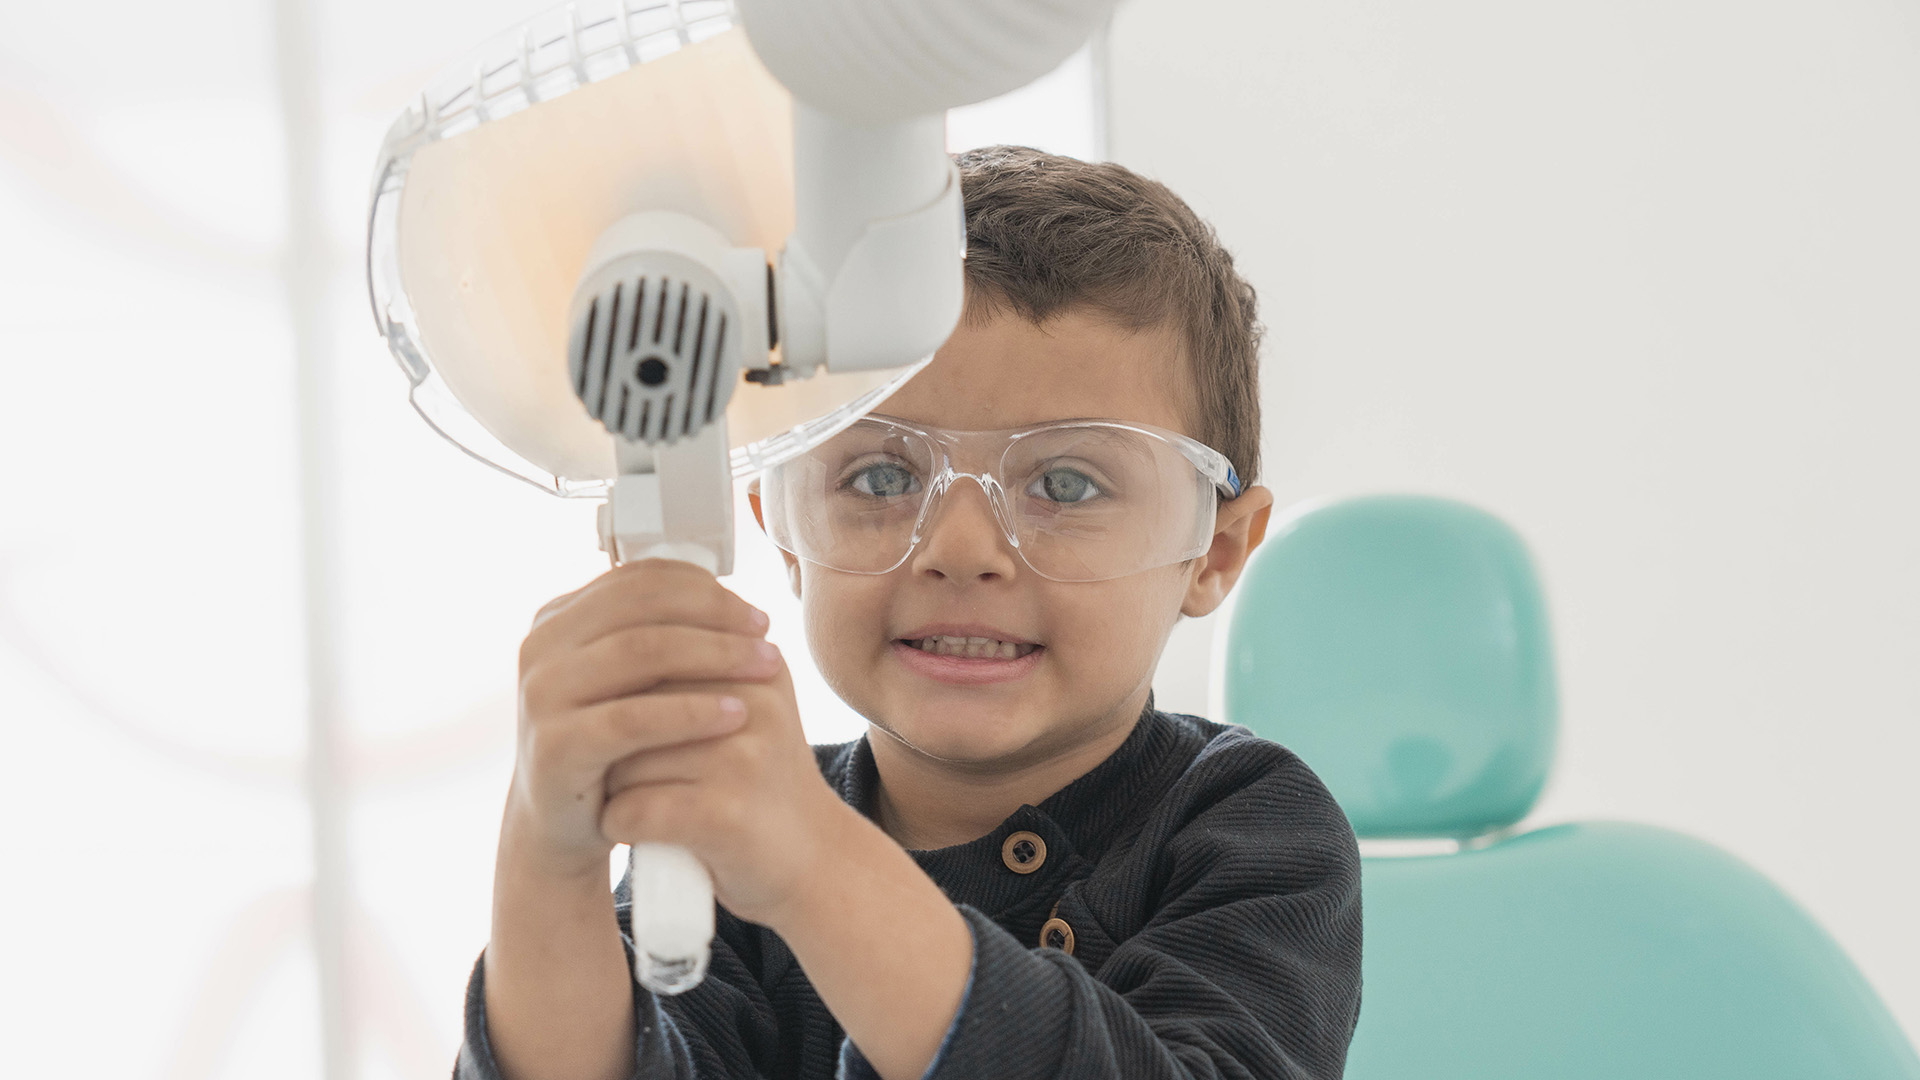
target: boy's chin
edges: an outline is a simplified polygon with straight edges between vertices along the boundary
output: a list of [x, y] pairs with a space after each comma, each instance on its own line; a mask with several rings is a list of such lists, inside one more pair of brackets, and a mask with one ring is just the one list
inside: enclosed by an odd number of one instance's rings
[[1003, 707], [927, 703], [895, 712], [881, 726], [921, 755], [943, 762], [959, 765], [1013, 764], [1032, 754], [1046, 724]]

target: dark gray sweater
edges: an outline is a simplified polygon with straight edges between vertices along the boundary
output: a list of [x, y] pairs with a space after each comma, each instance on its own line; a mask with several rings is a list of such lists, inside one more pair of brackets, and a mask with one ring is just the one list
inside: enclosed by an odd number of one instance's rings
[[[986, 837], [951, 847], [910, 854], [956, 904], [974, 933], [974, 963], [962, 1005], [925, 1079], [1335, 1078], [1340, 1075], [1360, 1005], [1361, 942], [1360, 868], [1353, 831], [1324, 786], [1294, 754], [1241, 728], [1155, 710], [1150, 702], [1131, 735], [1107, 760], [1038, 805], [1022, 807]], [[636, 987], [638, 1078], [862, 1080], [872, 1075], [778, 935], [720, 909], [709, 978], [686, 995], [662, 999]], [[849, 803], [870, 816], [878, 774], [864, 739], [815, 748], [825, 777]], [[456, 1080], [499, 1080], [484, 1025], [484, 957], [470, 979]], [[624, 881], [615, 896], [624, 934], [629, 906]]]

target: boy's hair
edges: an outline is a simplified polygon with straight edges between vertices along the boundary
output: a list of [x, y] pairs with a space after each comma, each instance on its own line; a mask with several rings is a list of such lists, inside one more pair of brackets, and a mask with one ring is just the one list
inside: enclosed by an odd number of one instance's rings
[[1192, 376], [1191, 417], [1194, 436], [1226, 455], [1245, 486], [1258, 476], [1260, 429], [1258, 354], [1261, 334], [1254, 291], [1238, 273], [1212, 228], [1166, 187], [1116, 164], [1089, 162], [1004, 144], [956, 154], [966, 211], [968, 318], [991, 316], [1009, 308], [1036, 324], [1072, 308], [1091, 307], [1132, 331], [1165, 324], [1177, 331]]

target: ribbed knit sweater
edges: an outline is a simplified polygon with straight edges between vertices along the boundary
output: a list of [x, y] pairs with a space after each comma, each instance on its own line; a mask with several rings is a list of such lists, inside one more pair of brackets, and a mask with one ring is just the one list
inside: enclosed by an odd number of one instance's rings
[[[1128, 738], [1109, 758], [1036, 806], [1023, 806], [992, 832], [972, 842], [909, 854], [957, 905], [974, 936], [973, 969], [958, 1013], [924, 1080], [1113, 1080], [1117, 1078], [1337, 1078], [1360, 1010], [1361, 963], [1360, 865], [1352, 828], [1324, 786], [1294, 754], [1241, 728], [1155, 710], [1150, 702]], [[779, 936], [720, 909], [709, 976], [696, 990], [666, 999], [635, 987], [638, 1078], [861, 1080], [873, 1076]], [[825, 777], [849, 804], [871, 817], [878, 776], [865, 737], [854, 742], [814, 747]], [[500, 1080], [486, 1036], [483, 956], [470, 979], [456, 1080]], [[614, 897], [624, 937], [630, 904], [624, 881]]]

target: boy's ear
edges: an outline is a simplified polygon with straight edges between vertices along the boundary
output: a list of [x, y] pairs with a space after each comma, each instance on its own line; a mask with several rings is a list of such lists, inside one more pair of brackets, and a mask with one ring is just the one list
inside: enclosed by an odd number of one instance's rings
[[1196, 617], [1211, 613], [1220, 605], [1243, 571], [1252, 552], [1263, 540], [1274, 500], [1270, 489], [1255, 484], [1233, 499], [1222, 503], [1217, 513], [1215, 532], [1210, 548], [1198, 561], [1181, 610], [1184, 615]]
[[[801, 581], [797, 557], [783, 549], [779, 549], [786, 564], [790, 587], [796, 599], [801, 595]], [[765, 534], [766, 530], [759, 488], [759, 480], [757, 478], [750, 482], [747, 493], [749, 503], [757, 523]]]

